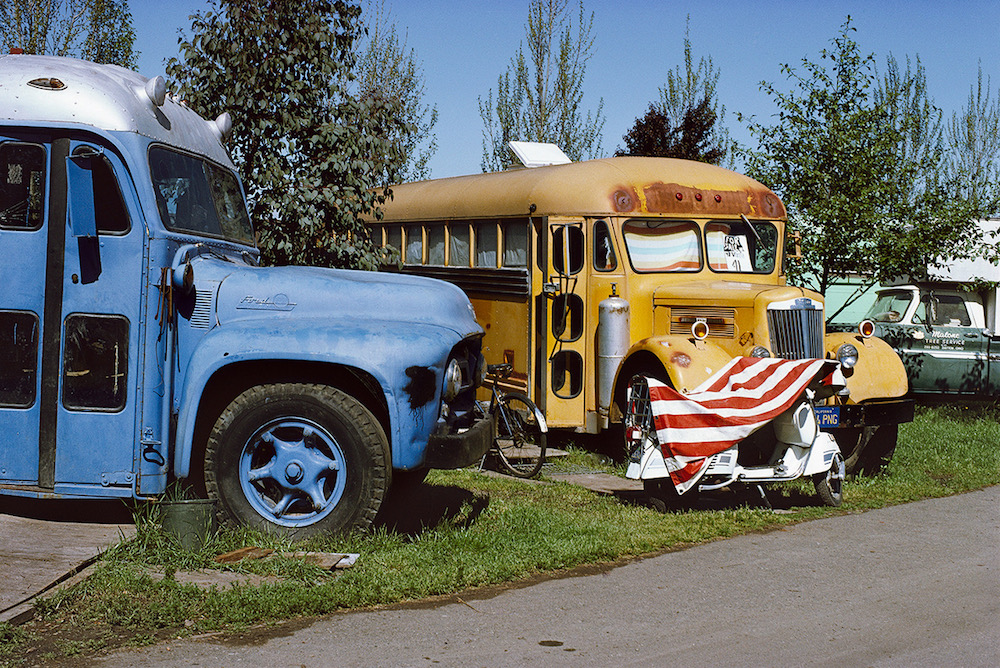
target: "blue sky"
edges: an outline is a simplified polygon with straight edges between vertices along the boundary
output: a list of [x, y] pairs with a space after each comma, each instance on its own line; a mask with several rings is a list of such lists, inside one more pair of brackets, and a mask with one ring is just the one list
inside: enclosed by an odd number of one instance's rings
[[[621, 137], [656, 98], [669, 70], [682, 63], [685, 20], [689, 16], [694, 59], [709, 55], [721, 75], [717, 90], [719, 102], [727, 108], [726, 125], [735, 139], [749, 143], [750, 137], [734, 118], [737, 111], [768, 122], [774, 108], [769, 97], [758, 88], [761, 81], [773, 82], [783, 91], [791, 88], [779, 69], [782, 63], [798, 65], [805, 56], [815, 61], [850, 13], [857, 31], [854, 36], [865, 53], [874, 52], [881, 68], [890, 52], [901, 62], [919, 56], [927, 71], [929, 93], [947, 116], [965, 105], [980, 62], [995, 91], [1000, 85], [1000, 1], [869, 0], [865, 1], [707, 0], [689, 4], [649, 0], [586, 1], [585, 9], [594, 13], [595, 53], [587, 68], [585, 106], [593, 108], [604, 98], [604, 151], [610, 155], [622, 142]], [[426, 82], [426, 102], [438, 107], [439, 119], [435, 130], [440, 147], [430, 163], [433, 178], [479, 172], [482, 150], [482, 125], [476, 100], [495, 86], [523, 38], [528, 0], [385, 0], [390, 15], [423, 65]], [[189, 14], [209, 6], [201, 0], [131, 0], [140, 54], [139, 71], [149, 77], [164, 73], [164, 59], [177, 55], [177, 30], [190, 28]]]

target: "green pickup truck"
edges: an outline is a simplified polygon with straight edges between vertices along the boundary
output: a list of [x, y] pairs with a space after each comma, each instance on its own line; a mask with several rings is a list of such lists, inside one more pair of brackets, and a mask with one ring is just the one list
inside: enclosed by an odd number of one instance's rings
[[900, 355], [907, 373], [911, 395], [934, 397], [992, 398], [1000, 389], [1000, 324], [997, 311], [997, 288], [976, 291], [969, 288], [970, 283], [954, 281], [920, 282], [881, 288], [866, 317], [875, 323], [875, 335], [889, 343]]

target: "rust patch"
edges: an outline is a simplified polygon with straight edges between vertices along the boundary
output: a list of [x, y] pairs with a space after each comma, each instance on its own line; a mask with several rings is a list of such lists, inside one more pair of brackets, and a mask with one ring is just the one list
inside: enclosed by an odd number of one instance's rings
[[736, 215], [743, 214], [756, 217], [777, 218], [785, 218], [785, 209], [779, 198], [765, 188], [754, 188], [743, 190], [724, 190], [700, 189], [673, 183], [664, 183], [660, 182], [647, 185], [642, 189], [647, 210], [652, 213], [666, 213], [696, 215]]
[[617, 212], [629, 212], [635, 210], [638, 204], [638, 197], [634, 189], [630, 186], [618, 187], [612, 194], [611, 199], [612, 209]]
[[680, 367], [685, 368], [689, 367], [692, 361], [690, 356], [685, 353], [681, 352], [675, 352], [671, 357], [671, 363], [675, 365]]

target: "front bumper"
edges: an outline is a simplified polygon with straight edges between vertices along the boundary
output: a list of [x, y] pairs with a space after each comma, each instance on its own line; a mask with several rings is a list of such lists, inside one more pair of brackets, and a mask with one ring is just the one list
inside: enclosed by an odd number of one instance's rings
[[841, 428], [857, 428], [911, 422], [914, 416], [914, 401], [910, 399], [896, 399], [874, 401], [857, 404], [830, 406], [817, 406], [815, 410], [817, 419], [821, 428], [825, 430]]
[[452, 434], [434, 434], [430, 436], [423, 465], [429, 468], [446, 469], [461, 468], [479, 462], [492, 445], [495, 431], [493, 415], [479, 420], [466, 430]]

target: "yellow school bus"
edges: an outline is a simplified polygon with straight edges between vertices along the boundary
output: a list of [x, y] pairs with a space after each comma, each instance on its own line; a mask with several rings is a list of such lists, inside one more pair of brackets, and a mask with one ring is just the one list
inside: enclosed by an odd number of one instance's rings
[[787, 285], [783, 269], [787, 218], [783, 202], [763, 184], [738, 173], [704, 163], [662, 158], [620, 157], [395, 185], [381, 220], [371, 222], [374, 239], [401, 252], [401, 271], [447, 280], [465, 290], [486, 333], [482, 347], [488, 363], [509, 362], [516, 372], [511, 381], [542, 408], [550, 425], [594, 434], [620, 420], [627, 382], [639, 372], [663, 379], [682, 392], [695, 388], [735, 356], [822, 357], [842, 359], [847, 370], [849, 395], [839, 397], [819, 415], [828, 428], [836, 428], [847, 461], [880, 431], [881, 448], [891, 455], [898, 423], [912, 418], [912, 403], [898, 399], [907, 392], [906, 374], [897, 355], [880, 339], [855, 333], [824, 333], [824, 299], [815, 292]]

